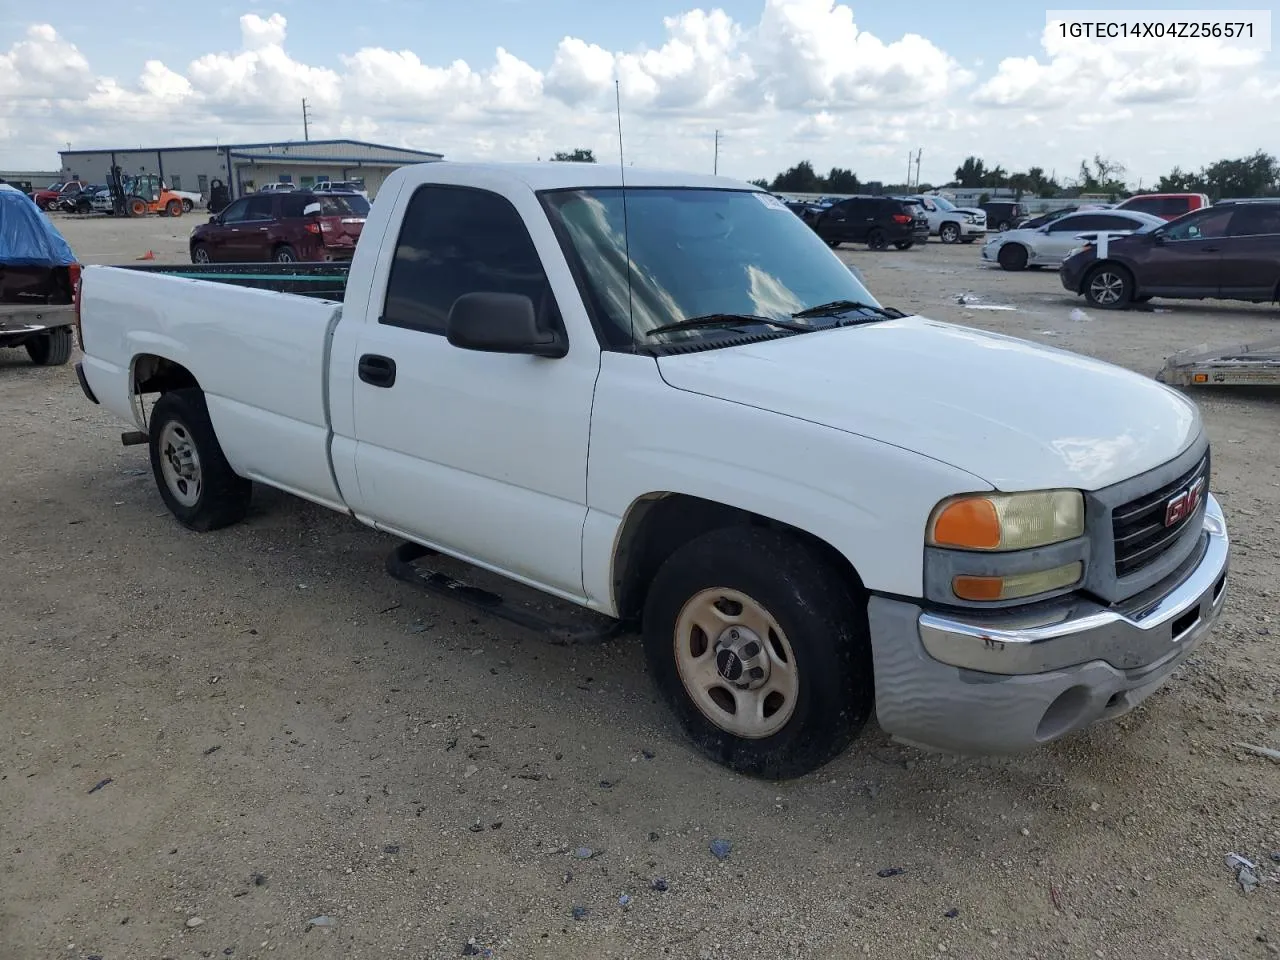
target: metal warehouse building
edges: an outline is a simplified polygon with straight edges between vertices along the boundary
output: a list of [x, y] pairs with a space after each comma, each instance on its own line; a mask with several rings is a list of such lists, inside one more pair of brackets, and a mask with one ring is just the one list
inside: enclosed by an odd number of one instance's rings
[[127, 148], [61, 151], [63, 178], [105, 183], [111, 166], [118, 165], [124, 174], [158, 174], [174, 189], [200, 192], [207, 202], [210, 184], [216, 179], [227, 185], [233, 199], [274, 182], [290, 182], [306, 187], [320, 181], [362, 179], [371, 198], [392, 171], [402, 166], [444, 159], [441, 154], [344, 139], [149, 148]]

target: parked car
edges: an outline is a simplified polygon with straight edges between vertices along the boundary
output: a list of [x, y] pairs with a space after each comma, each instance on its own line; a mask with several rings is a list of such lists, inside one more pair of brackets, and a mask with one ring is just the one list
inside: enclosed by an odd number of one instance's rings
[[1116, 205], [1114, 209], [1133, 210], [1152, 214], [1160, 217], [1166, 221], [1171, 221], [1185, 214], [1211, 205], [1209, 197], [1202, 193], [1153, 193], [1133, 196]]
[[860, 196], [843, 199], [819, 213], [812, 223], [813, 230], [833, 248], [844, 242], [866, 243], [870, 249], [881, 250], [891, 244], [900, 250], [910, 249], [914, 244], [927, 242], [929, 235], [929, 224], [921, 206], [893, 197]]
[[74, 303], [81, 268], [70, 247], [49, 218], [43, 216], [30, 197], [8, 184], [0, 184], [0, 289], [0, 348], [24, 348], [32, 361], [39, 365], [60, 365], [69, 362], [73, 345], [72, 330], [76, 317]]
[[[702, 175], [627, 169], [608, 164], [424, 164], [394, 170], [355, 256], [343, 302], [255, 288], [273, 280], [300, 288], [302, 272], [343, 278], [346, 265], [276, 268], [193, 281], [176, 265], [86, 266], [81, 303], [84, 395], [129, 425], [128, 442], [147, 442], [159, 496], [183, 526], [210, 531], [245, 518], [255, 483], [283, 489], [407, 539], [387, 561], [394, 576], [530, 626], [616, 636], [633, 623], [655, 682], [699, 750], [743, 773], [775, 778], [807, 774], [842, 752], [873, 713], [890, 737], [973, 754], [1034, 748], [1135, 708], [1184, 664], [1223, 609], [1230, 549], [1221, 507], [1209, 493], [1209, 440], [1194, 402], [1145, 376], [1086, 357], [888, 309], [778, 201], [742, 182]], [[519, 585], [467, 585], [429, 567], [435, 550], [510, 577]], [[585, 609], [575, 620], [526, 598], [530, 586]]]
[[32, 198], [39, 208], [47, 211], [56, 209], [65, 198], [76, 196], [87, 184], [79, 179], [52, 184], [44, 190], [37, 190]]
[[97, 192], [107, 188], [102, 184], [87, 185], [73, 194], [64, 194], [60, 200], [58, 205], [60, 209], [70, 212], [85, 214], [92, 212], [93, 208], [93, 199]]
[[1001, 232], [1009, 230], [1021, 220], [1027, 218], [1029, 214], [1026, 204], [1014, 201], [995, 200], [980, 204], [980, 207], [986, 215], [986, 220], [989, 228], [997, 232]]
[[1095, 211], [1078, 211], [1059, 218], [1042, 227], [1012, 229], [994, 236], [982, 247], [981, 258], [986, 263], [998, 263], [1004, 270], [1015, 271], [1031, 267], [1057, 267], [1079, 244], [1079, 234], [1092, 231], [1127, 232], [1153, 228], [1164, 223], [1159, 217], [1134, 211], [1099, 210]]
[[942, 242], [947, 244], [959, 242], [971, 243], [987, 233], [987, 217], [985, 212], [978, 208], [959, 207], [946, 198], [938, 195], [927, 194], [908, 197], [920, 203], [928, 220], [931, 235], [937, 235]]
[[311, 192], [320, 195], [335, 193], [345, 194], [354, 193], [361, 196], [366, 200], [370, 200], [363, 181], [350, 181], [322, 181], [315, 184], [310, 188]]
[[1059, 271], [1062, 284], [1068, 290], [1082, 296], [1094, 307], [1122, 308], [1157, 297], [1189, 299], [1219, 298], [1255, 302], [1273, 302], [1280, 298], [1280, 198], [1240, 201], [1225, 201], [1132, 236], [1081, 245], [1065, 259]]
[[298, 186], [290, 182], [276, 182], [266, 184], [257, 190], [258, 193], [263, 193], [267, 194], [293, 192], [299, 190]]
[[175, 189], [166, 185], [166, 189], [181, 200], [184, 213], [190, 213], [195, 207], [203, 204], [204, 200], [202, 196], [199, 192], [184, 191]]
[[1023, 229], [1028, 228], [1033, 229], [1047, 225], [1062, 217], [1081, 209], [1079, 206], [1069, 206], [1049, 211], [1039, 215], [1025, 218], [1016, 223], [1016, 229]]
[[192, 231], [188, 242], [192, 263], [247, 262], [294, 262], [350, 260], [370, 209], [369, 203], [358, 194], [337, 194], [319, 195], [302, 191], [254, 194], [237, 200]]

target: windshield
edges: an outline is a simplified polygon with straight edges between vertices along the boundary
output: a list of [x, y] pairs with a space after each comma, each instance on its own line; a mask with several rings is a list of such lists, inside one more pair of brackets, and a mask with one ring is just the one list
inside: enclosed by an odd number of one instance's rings
[[944, 211], [951, 211], [957, 209], [955, 205], [945, 198], [940, 196], [932, 196], [930, 198], [938, 208]]
[[[618, 187], [549, 191], [543, 200], [571, 261], [577, 260], [591, 302], [609, 345], [620, 350], [655, 345], [648, 332], [659, 326], [714, 314], [742, 314], [789, 321], [800, 310], [842, 299], [880, 305], [813, 230], [775, 198], [765, 193], [693, 188], [634, 188], [626, 191], [626, 224], [629, 229], [630, 291], [627, 276], [627, 247], [621, 191]], [[659, 334], [659, 342], [710, 341], [734, 333], [718, 327]], [[817, 328], [833, 323], [828, 317], [799, 321]], [[758, 326], [750, 332], [768, 332], [770, 328]]]

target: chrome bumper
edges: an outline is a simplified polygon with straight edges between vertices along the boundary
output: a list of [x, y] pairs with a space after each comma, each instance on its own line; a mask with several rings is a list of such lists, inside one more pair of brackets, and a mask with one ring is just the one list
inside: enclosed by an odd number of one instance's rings
[[1074, 598], [1031, 615], [1014, 613], [1004, 616], [959, 619], [926, 612], [919, 616], [920, 638], [927, 653], [941, 663], [991, 674], [1016, 675], [1042, 673], [1092, 661], [1103, 661], [1120, 670], [1132, 670], [1160, 661], [1183, 645], [1191, 644], [1216, 621], [1223, 605], [1230, 548], [1224, 517], [1216, 498], [1208, 496], [1203, 524], [1204, 534], [1196, 552], [1164, 582], [1117, 607], [1106, 607], [1088, 600]]

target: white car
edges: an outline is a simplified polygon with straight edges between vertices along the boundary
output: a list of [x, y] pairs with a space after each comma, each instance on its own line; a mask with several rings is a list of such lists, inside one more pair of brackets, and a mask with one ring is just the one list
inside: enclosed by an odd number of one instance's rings
[[[159, 495], [180, 524], [205, 532], [245, 518], [256, 483], [304, 497], [401, 539], [386, 568], [400, 580], [557, 636], [637, 632], [653, 680], [699, 749], [737, 771], [778, 780], [814, 771], [842, 751], [874, 713], [882, 730], [903, 741], [976, 754], [1031, 749], [1133, 709], [1183, 664], [1220, 614], [1226, 597], [1229, 542], [1221, 508], [1209, 492], [1209, 440], [1194, 402], [1145, 376], [1086, 357], [885, 308], [808, 226], [772, 195], [730, 178], [627, 168], [624, 208], [620, 169], [610, 164], [473, 164], [454, 162], [399, 167], [371, 212], [351, 265], [325, 265], [321, 290], [291, 275], [262, 290], [261, 279], [86, 266], [79, 306], [84, 357], [76, 367], [85, 397], [131, 425], [126, 443], [147, 443]], [[430, 568], [436, 551], [509, 579], [487, 590]], [[520, 599], [529, 586], [585, 609], [575, 617]], [[564, 709], [556, 688], [529, 687], [548, 711]], [[119, 547], [139, 555], [165, 547], [151, 536]], [[446, 657], [431, 668], [445, 678], [462, 669]]]
[[927, 194], [923, 195], [912, 195], [905, 198], [919, 203], [925, 211], [929, 222], [930, 234], [938, 236], [942, 243], [971, 243], [987, 233], [987, 215], [981, 208], [965, 208], [957, 206], [943, 196]]
[[1005, 270], [1016, 271], [1031, 267], [1058, 267], [1074, 248], [1078, 246], [1081, 233], [1105, 232], [1120, 235], [1156, 228], [1166, 222], [1160, 217], [1135, 211], [1111, 210], [1084, 210], [1062, 217], [1038, 228], [1017, 228], [995, 235], [982, 247], [981, 258], [984, 263], [998, 264]]
[[363, 183], [359, 181], [322, 181], [315, 184], [310, 188], [311, 192], [318, 194], [340, 193], [344, 194], [351, 193], [358, 194], [368, 201], [369, 197], [367, 192], [364, 188]]
[[200, 193], [175, 189], [171, 187], [167, 190], [182, 200], [183, 208], [183, 213], [190, 213], [194, 208], [203, 204], [203, 198]]

